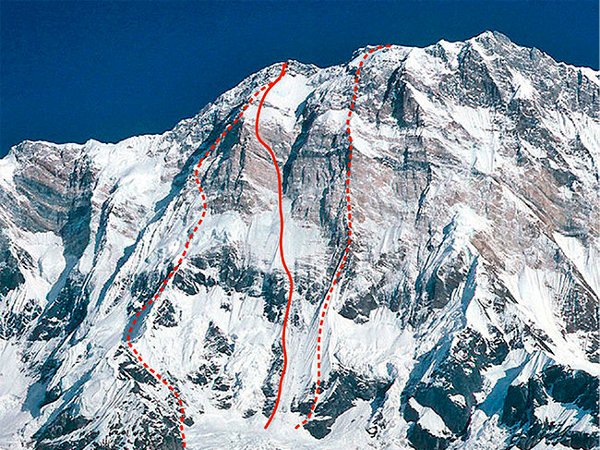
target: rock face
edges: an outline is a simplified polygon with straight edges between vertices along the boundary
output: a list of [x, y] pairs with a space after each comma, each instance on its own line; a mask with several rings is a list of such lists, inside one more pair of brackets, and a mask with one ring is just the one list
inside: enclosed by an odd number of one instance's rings
[[[254, 136], [255, 103], [207, 161], [200, 174], [210, 210], [184, 264], [163, 297], [144, 317], [140, 333], [133, 337], [142, 353], [173, 382], [185, 401], [188, 448], [338, 449], [342, 448], [493, 449], [595, 448], [599, 440], [598, 414], [600, 253], [599, 180], [600, 148], [600, 84], [598, 72], [557, 63], [539, 50], [519, 47], [500, 34], [488, 32], [462, 43], [441, 42], [423, 49], [393, 46], [374, 55], [364, 67], [352, 125], [355, 145], [352, 181], [355, 237], [348, 265], [325, 322], [322, 398], [306, 428], [293, 429], [309, 410], [315, 376], [314, 357], [319, 310], [345, 240], [344, 212], [345, 120], [360, 51], [345, 65], [323, 69], [294, 62], [266, 99], [260, 133], [273, 147], [283, 171], [286, 257], [296, 284], [288, 334], [289, 365], [280, 410], [268, 432], [262, 429], [275, 397], [281, 363], [280, 333], [288, 288], [277, 255], [276, 179], [272, 164]], [[26, 141], [12, 148], [0, 168], [0, 449], [180, 449], [177, 412], [169, 392], [133, 359], [122, 342], [131, 314], [154, 293], [172, 266], [202, 206], [193, 184], [192, 167], [253, 91], [277, 77], [279, 64], [258, 72], [164, 135], [134, 137], [113, 145], [90, 141], [82, 145]]]

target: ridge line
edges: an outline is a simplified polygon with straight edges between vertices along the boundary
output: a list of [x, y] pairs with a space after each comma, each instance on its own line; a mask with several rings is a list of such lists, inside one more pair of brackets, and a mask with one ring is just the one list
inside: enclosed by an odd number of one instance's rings
[[[240, 111], [230, 123], [224, 126], [224, 131], [218, 135], [215, 141], [210, 147], [200, 158], [196, 166], [193, 175], [195, 185], [196, 184], [202, 200], [202, 211], [200, 219], [189, 229], [183, 250], [176, 264], [161, 283], [157, 291], [134, 315], [127, 330], [126, 341], [128, 347], [134, 358], [142, 365], [144, 369], [169, 389], [176, 401], [177, 405], [177, 413], [182, 415], [179, 418], [179, 430], [183, 448], [187, 447], [185, 431], [185, 409], [183, 401], [180, 394], [173, 384], [167, 380], [164, 376], [146, 362], [141, 354], [133, 344], [131, 339], [131, 335], [142, 313], [147, 314], [148, 307], [158, 300], [171, 280], [179, 269], [184, 260], [188, 254], [189, 247], [192, 240], [199, 227], [203, 222], [207, 213], [207, 199], [201, 184], [199, 176], [199, 172], [205, 159], [209, 157], [211, 153], [216, 150], [219, 144], [238, 122], [242, 119], [245, 112], [259, 94], [267, 88], [263, 85], [259, 90], [255, 91], [244, 104], [240, 107]], [[195, 123], [194, 125], [199, 124], [197, 119]]]
[[381, 45], [366, 50], [361, 59], [355, 72], [351, 101], [345, 123], [348, 141], [347, 164], [345, 187], [347, 238], [346, 245], [341, 259], [336, 267], [332, 281], [328, 290], [317, 318], [319, 322], [316, 343], [316, 376], [314, 392], [314, 397], [309, 401], [310, 407], [305, 419], [295, 425], [294, 429], [298, 429], [302, 426], [306, 425], [313, 416], [322, 392], [322, 374], [321, 370], [322, 360], [323, 334], [324, 324], [326, 318], [327, 312], [335, 287], [339, 282], [347, 263], [349, 256], [350, 246], [353, 240], [352, 235], [352, 215], [351, 192], [350, 188], [353, 146], [353, 139], [351, 134], [350, 121], [355, 108], [355, 104], [359, 88], [360, 74], [365, 61], [370, 55], [383, 49], [391, 47], [391, 44]]

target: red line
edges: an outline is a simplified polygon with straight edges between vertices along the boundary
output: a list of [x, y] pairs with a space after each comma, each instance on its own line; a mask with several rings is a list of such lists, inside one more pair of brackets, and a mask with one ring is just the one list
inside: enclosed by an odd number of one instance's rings
[[288, 278], [290, 284], [288, 298], [282, 328], [282, 336], [281, 334], [283, 356], [284, 360], [279, 382], [277, 395], [273, 410], [266, 423], [263, 428], [267, 429], [274, 418], [280, 402], [283, 384], [288, 362], [286, 346], [286, 331], [289, 314], [291, 307], [293, 292], [293, 278], [285, 260], [283, 245], [284, 221], [282, 199], [282, 185], [280, 169], [276, 159], [276, 155], [271, 148], [261, 137], [259, 131], [259, 126], [260, 116], [265, 99], [272, 88], [282, 79], [286, 72], [287, 63], [283, 63], [280, 74], [275, 81], [271, 82], [261, 98], [258, 108], [255, 123], [255, 132], [257, 139], [260, 143], [268, 152], [273, 162], [277, 176], [278, 192], [278, 204], [280, 224], [279, 229], [279, 252], [281, 261]]
[[[160, 283], [160, 287], [153, 297], [148, 300], [133, 316], [133, 318], [127, 331], [126, 340], [127, 345], [136, 360], [143, 365], [144, 369], [166, 386], [175, 398], [177, 406], [176, 410], [177, 412], [179, 424], [178, 428], [180, 432], [183, 448], [187, 448], [186, 437], [184, 431], [185, 411], [184, 404], [179, 393], [175, 388], [163, 375], [148, 364], [132, 343], [131, 336], [142, 312], [147, 313], [150, 305], [158, 300], [168, 284], [178, 270], [188, 252], [189, 247], [199, 226], [203, 223], [207, 212], [207, 199], [200, 182], [199, 173], [205, 159], [209, 157], [211, 152], [215, 150], [220, 142], [222, 142], [227, 133], [232, 130], [232, 124], [236, 124], [242, 119], [244, 112], [252, 101], [251, 97], [236, 116], [232, 123], [225, 127], [225, 131], [221, 133], [207, 151], [201, 157], [194, 171], [194, 181], [200, 194], [202, 201], [202, 210], [200, 219], [194, 225], [190, 232], [186, 233], [186, 239], [183, 250], [174, 268], [169, 272], [164, 280]], [[255, 92], [253, 96], [257, 96], [265, 87], [260, 90]]]
[[[305, 419], [295, 425], [295, 429], [299, 429], [302, 426], [306, 425], [313, 416], [321, 393], [322, 375], [321, 369], [322, 359], [324, 321], [335, 286], [339, 284], [340, 279], [344, 269], [347, 265], [349, 256], [350, 246], [352, 242], [352, 219], [351, 192], [350, 188], [353, 146], [353, 139], [351, 135], [350, 120], [353, 114], [359, 88], [359, 83], [361, 72], [364, 62], [371, 54], [384, 48], [385, 47], [380, 45], [375, 48], [369, 49], [363, 56], [355, 72], [354, 81], [349, 109], [345, 123], [345, 131], [348, 140], [347, 155], [348, 159], [345, 184], [347, 237], [346, 244], [343, 255], [335, 270], [333, 278], [322, 305], [319, 316], [316, 317], [319, 322], [316, 344], [316, 368], [317, 372], [314, 393], [309, 411]], [[391, 46], [386, 44], [385, 49]]]

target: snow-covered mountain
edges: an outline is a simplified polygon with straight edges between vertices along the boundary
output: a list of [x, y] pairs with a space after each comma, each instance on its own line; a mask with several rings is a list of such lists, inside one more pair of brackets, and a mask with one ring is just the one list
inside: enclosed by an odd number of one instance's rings
[[[162, 296], [140, 319], [141, 329], [131, 337], [142, 354], [175, 385], [185, 404], [186, 447], [196, 449], [493, 449], [598, 448], [598, 415], [600, 254], [600, 84], [598, 71], [559, 63], [538, 50], [517, 46], [501, 34], [487, 32], [465, 42], [441, 42], [425, 48], [394, 46], [375, 53], [363, 67], [352, 123], [355, 148], [352, 161], [353, 242], [348, 263], [324, 323], [322, 395], [313, 417], [303, 428], [293, 429], [308, 413], [314, 391], [316, 339], [320, 308], [346, 241], [345, 215], [346, 119], [355, 73], [364, 50], [342, 65], [324, 69], [290, 60], [287, 74], [268, 94], [260, 121], [261, 136], [272, 146], [282, 167], [285, 222], [284, 250], [295, 282], [287, 345], [289, 364], [278, 412], [269, 430], [262, 429], [273, 406], [282, 362], [280, 336], [288, 286], [278, 255], [277, 183], [271, 160], [254, 135], [255, 101], [199, 172], [209, 209], [185, 260]], [[201, 111], [162, 135], [133, 137], [112, 145], [91, 140], [82, 145], [24, 141], [0, 161], [0, 449], [181, 449], [178, 408], [171, 393], [139, 364], [123, 341], [133, 313], [152, 296], [175, 263], [203, 205], [192, 176], [195, 164], [255, 90], [277, 78], [280, 63], [254, 74]]]

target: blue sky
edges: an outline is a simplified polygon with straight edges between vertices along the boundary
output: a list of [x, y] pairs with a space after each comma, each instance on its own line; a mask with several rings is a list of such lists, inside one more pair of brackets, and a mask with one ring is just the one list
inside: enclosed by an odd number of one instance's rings
[[354, 49], [369, 44], [387, 43], [422, 46], [442, 40], [463, 40], [486, 30], [499, 30], [519, 44], [537, 47], [560, 61], [598, 68], [598, 1], [589, 1], [375, 2], [185, 2], [14, 2], [1, 0], [0, 8], [0, 156], [22, 139], [42, 139], [57, 142], [83, 142], [90, 138], [112, 142], [134, 135], [167, 131], [180, 119], [191, 116], [221, 93], [264, 66], [289, 59], [325, 66], [347, 61]]

